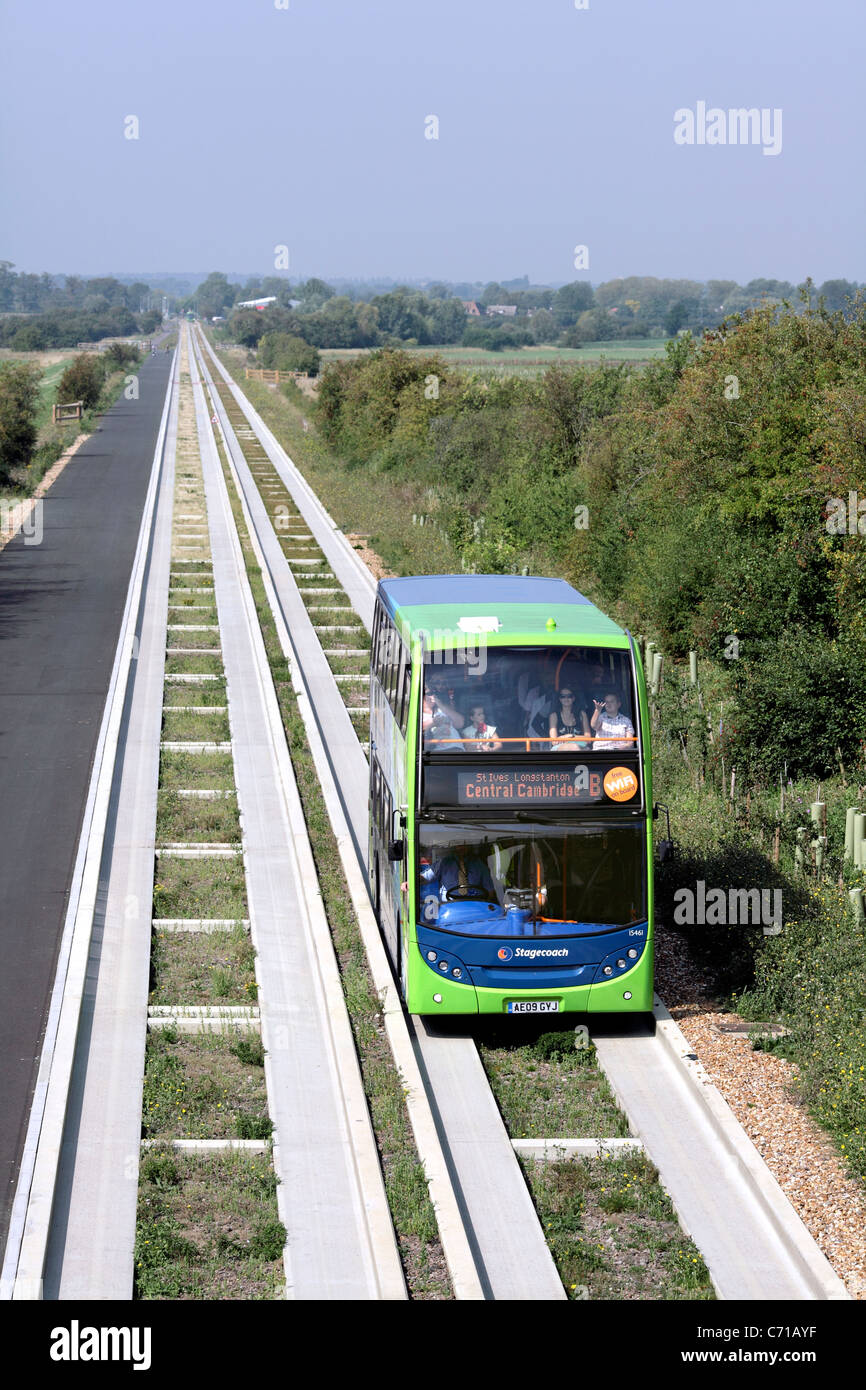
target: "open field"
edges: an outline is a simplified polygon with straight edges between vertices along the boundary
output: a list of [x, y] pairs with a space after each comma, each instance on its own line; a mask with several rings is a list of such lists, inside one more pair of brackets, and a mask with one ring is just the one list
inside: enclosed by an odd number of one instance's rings
[[[450, 364], [473, 370], [492, 370], [498, 375], [536, 375], [555, 365], [573, 366], [603, 360], [618, 362], [642, 363], [664, 357], [666, 339], [634, 339], [592, 342], [580, 349], [545, 346], [529, 346], [500, 351], [495, 351], [451, 345], [410, 348], [402, 349], [410, 354], [422, 356], [437, 355]], [[323, 367], [331, 361], [363, 357], [375, 349], [321, 349], [320, 353]]]

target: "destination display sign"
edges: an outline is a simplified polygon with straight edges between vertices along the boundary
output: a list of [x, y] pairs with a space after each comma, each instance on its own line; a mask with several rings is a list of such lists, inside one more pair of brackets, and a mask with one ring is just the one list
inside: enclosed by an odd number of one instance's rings
[[471, 767], [430, 765], [425, 770], [425, 804], [429, 805], [513, 809], [536, 807], [594, 806], [618, 804], [633, 806], [640, 805], [640, 787], [636, 759], [626, 758], [616, 762], [607, 759], [603, 763], [577, 764], [562, 768], [531, 766], [508, 766], [474, 763]]

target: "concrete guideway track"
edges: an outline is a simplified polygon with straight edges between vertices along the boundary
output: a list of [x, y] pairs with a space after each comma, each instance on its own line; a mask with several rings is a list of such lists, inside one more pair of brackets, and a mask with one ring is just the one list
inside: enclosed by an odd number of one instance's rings
[[[695, 1066], [682, 1036], [659, 1002], [655, 1032], [631, 1020], [594, 1020], [593, 1035], [600, 1063], [635, 1133], [642, 1138], [686, 1230], [703, 1252], [719, 1297], [731, 1299], [846, 1299], [847, 1291], [703, 1069]], [[427, 1081], [439, 1128], [476, 1248], [479, 1271], [492, 1297], [532, 1297], [502, 1290], [512, 1286], [520, 1243], [514, 1239], [515, 1208], [510, 1205], [511, 1190], [500, 1186], [500, 1169], [490, 1167], [498, 1148], [489, 1109], [495, 1110], [471, 1034], [457, 1026], [437, 1036], [436, 1020], [413, 1018], [414, 1045]], [[287, 455], [206, 343], [208, 353], [284, 483], [347, 594], [362, 596], [353, 606], [370, 631], [375, 581]], [[366, 846], [366, 800], [356, 794], [343, 797], [352, 838], [363, 859]], [[366, 762], [358, 744], [349, 761], [341, 749], [340, 775], [358, 784], [366, 774]], [[315, 715], [325, 737], [330, 703]]]

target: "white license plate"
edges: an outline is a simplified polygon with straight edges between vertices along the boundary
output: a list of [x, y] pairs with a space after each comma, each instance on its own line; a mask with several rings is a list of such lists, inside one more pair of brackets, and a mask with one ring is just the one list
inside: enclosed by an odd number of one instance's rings
[[507, 1001], [507, 1013], [554, 1013], [560, 1010], [560, 1001], [541, 1001], [521, 1000], [519, 1001]]

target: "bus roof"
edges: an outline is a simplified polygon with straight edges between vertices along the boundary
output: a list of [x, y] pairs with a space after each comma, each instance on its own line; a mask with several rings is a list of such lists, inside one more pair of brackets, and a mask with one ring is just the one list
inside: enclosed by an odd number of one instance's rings
[[428, 575], [381, 580], [377, 589], [390, 615], [409, 635], [423, 629], [427, 636], [452, 629], [456, 632], [488, 631], [490, 640], [501, 643], [511, 637], [541, 636], [554, 643], [566, 639], [623, 639], [615, 645], [625, 644], [626, 633], [565, 580], [511, 575]]

